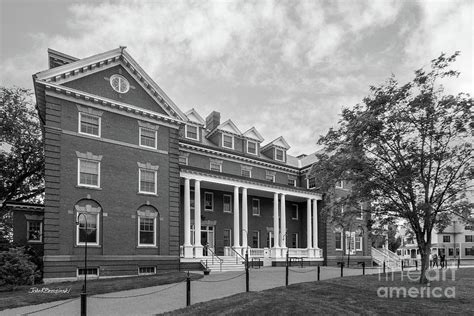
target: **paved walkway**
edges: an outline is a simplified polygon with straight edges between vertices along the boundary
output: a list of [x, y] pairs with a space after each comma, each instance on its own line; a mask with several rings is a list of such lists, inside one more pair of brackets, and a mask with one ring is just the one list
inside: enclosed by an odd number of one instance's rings
[[[172, 284], [104, 294], [88, 297], [88, 315], [152, 315], [178, 309], [186, 306], [186, 282]], [[191, 304], [229, 296], [245, 291], [245, 272], [213, 272], [200, 280], [192, 281], [191, 286]], [[0, 311], [0, 315], [80, 315], [80, 298], [70, 300], [60, 301]], [[285, 267], [250, 269], [250, 291], [260, 291], [285, 285]], [[291, 267], [289, 274], [289, 284], [317, 281], [317, 267]], [[330, 267], [321, 267], [321, 280], [340, 277], [340, 268]], [[361, 275], [362, 269], [344, 269], [344, 276]], [[365, 274], [378, 273], [378, 269], [367, 269]]]

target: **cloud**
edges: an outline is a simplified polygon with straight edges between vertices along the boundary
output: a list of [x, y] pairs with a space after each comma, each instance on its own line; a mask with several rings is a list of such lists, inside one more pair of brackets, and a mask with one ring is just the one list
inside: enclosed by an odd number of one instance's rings
[[416, 29], [411, 31], [409, 42], [405, 48], [406, 55], [409, 57], [408, 63], [412, 66], [417, 68], [429, 66], [429, 60], [436, 58], [443, 52], [450, 55], [457, 51], [461, 51], [461, 55], [453, 66], [462, 73], [458, 80], [452, 80], [443, 83], [450, 93], [465, 92], [474, 94], [474, 69], [473, 58], [474, 54], [473, 47], [474, 26], [473, 21], [473, 5], [472, 1], [466, 0], [454, 0], [450, 1], [444, 0], [418, 2], [421, 13], [420, 22]]
[[[243, 130], [254, 125], [268, 141], [282, 135], [289, 141], [293, 151], [298, 153], [312, 151], [318, 136], [336, 123], [342, 105], [349, 106], [359, 102], [368, 92], [368, 85], [380, 83], [392, 73], [412, 75], [413, 71], [438, 55], [439, 51], [462, 50], [464, 59], [460, 60], [462, 68], [472, 69], [472, 32], [472, 15], [468, 1], [442, 2], [437, 2], [375, 1], [340, 0], [334, 1], [177, 1], [127, 1], [75, 3], [69, 7], [69, 13], [64, 18], [64, 28], [61, 33], [37, 33], [33, 24], [30, 35], [31, 49], [0, 61], [2, 69], [1, 83], [31, 87], [31, 74], [47, 68], [46, 49], [49, 47], [77, 57], [85, 57], [124, 45], [130, 53], [183, 110], [195, 107], [204, 118], [213, 108], [220, 111], [223, 118], [232, 118]], [[466, 74], [464, 85], [472, 84], [472, 75]]]

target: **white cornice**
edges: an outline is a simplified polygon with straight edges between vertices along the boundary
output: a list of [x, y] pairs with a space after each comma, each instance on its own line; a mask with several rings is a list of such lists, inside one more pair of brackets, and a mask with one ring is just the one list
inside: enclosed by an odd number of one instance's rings
[[209, 174], [202, 172], [187, 169], [184, 166], [180, 172], [180, 177], [186, 178], [225, 185], [241, 187], [245, 188], [273, 193], [283, 194], [302, 198], [311, 199], [321, 200], [322, 198], [321, 194], [313, 192], [310, 192], [289, 187], [285, 188], [273, 185], [269, 182], [264, 184], [256, 183], [250, 180], [238, 179], [232, 178], [227, 176], [223, 174], [221, 175]]
[[[151, 122], [176, 128], [176, 126], [171, 126], [171, 124], [182, 124], [184, 122], [168, 116], [165, 116], [161, 114], [143, 109], [124, 103], [109, 99], [86, 93], [71, 88], [44, 82], [36, 82], [44, 85], [46, 89], [46, 94], [65, 99], [72, 102], [77, 102], [103, 110], [121, 113], [125, 112], [131, 114], [136, 114], [132, 117], [143, 119]], [[168, 122], [170, 124], [164, 124], [160, 121]]]
[[198, 152], [203, 152], [219, 158], [225, 157], [236, 162], [241, 163], [243, 162], [251, 164], [255, 166], [261, 167], [268, 168], [275, 170], [288, 172], [299, 175], [299, 169], [294, 167], [287, 167], [257, 160], [228, 153], [222, 152], [208, 148], [198, 146], [180, 142], [179, 145], [181, 151]]

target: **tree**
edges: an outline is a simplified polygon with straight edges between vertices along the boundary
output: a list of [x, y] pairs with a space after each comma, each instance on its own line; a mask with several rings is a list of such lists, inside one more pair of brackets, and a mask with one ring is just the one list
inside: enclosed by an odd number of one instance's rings
[[0, 87], [0, 163], [1, 167], [0, 174], [0, 219], [4, 216], [7, 211], [5, 204], [1, 202], [10, 200], [14, 201], [35, 202], [40, 201], [44, 192], [44, 161], [42, 133], [37, 114], [31, 101], [31, 91], [20, 88], [12, 88]]
[[459, 53], [449, 56], [443, 55], [431, 61], [431, 67], [428, 71], [418, 69], [412, 81], [401, 86], [393, 76], [379, 86], [370, 88], [370, 95], [352, 108], [343, 109], [338, 129], [331, 129], [317, 141], [325, 148], [317, 155], [318, 161], [311, 170], [323, 192], [333, 187], [336, 181], [343, 179], [352, 183], [352, 189], [344, 199], [327, 203], [328, 207], [339, 203], [350, 204], [370, 201], [369, 211], [374, 218], [386, 221], [397, 219], [406, 219], [415, 235], [422, 259], [422, 273], [421, 282], [426, 282], [425, 272], [429, 265], [432, 229], [442, 229], [449, 224], [453, 215], [467, 219], [474, 206], [466, 198], [467, 189], [472, 188], [473, 170], [473, 137], [472, 98], [467, 94], [447, 95], [439, 81], [451, 79], [458, 76], [459, 72], [449, 69]]

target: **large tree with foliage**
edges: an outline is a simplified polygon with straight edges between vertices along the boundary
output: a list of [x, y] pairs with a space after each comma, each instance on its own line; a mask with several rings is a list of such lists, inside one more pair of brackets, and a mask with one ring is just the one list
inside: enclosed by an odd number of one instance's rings
[[[40, 201], [44, 192], [44, 166], [43, 141], [41, 129], [38, 117], [35, 109], [32, 103], [31, 91], [20, 88], [12, 88], [0, 87], [0, 140], [1, 144], [0, 151], [0, 204], [5, 201], [14, 201], [31, 202]], [[4, 205], [0, 207], [0, 219], [4, 216], [7, 208]]]
[[[466, 192], [472, 187], [473, 171], [473, 114], [472, 99], [468, 94], [448, 95], [439, 81], [455, 78], [460, 74], [450, 68], [457, 56], [458, 52], [451, 56], [442, 55], [432, 61], [430, 70], [419, 69], [411, 82], [401, 85], [393, 76], [380, 86], [370, 88], [370, 94], [362, 103], [343, 110], [338, 128], [329, 130], [318, 142], [325, 147], [318, 155], [318, 161], [312, 170], [322, 191], [329, 191], [340, 178], [352, 182], [352, 189], [346, 197], [338, 200], [331, 199], [331, 195], [326, 195], [328, 207], [340, 204], [353, 204], [370, 200], [370, 213], [378, 219], [389, 221], [397, 218], [407, 221], [414, 232], [422, 259], [422, 276], [428, 267], [432, 230], [446, 228], [454, 215], [467, 219], [474, 205], [466, 199]], [[427, 282], [423, 276], [420, 281]]]

